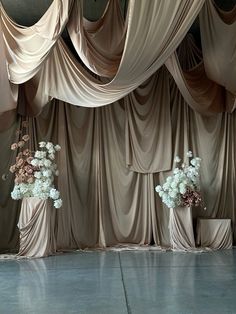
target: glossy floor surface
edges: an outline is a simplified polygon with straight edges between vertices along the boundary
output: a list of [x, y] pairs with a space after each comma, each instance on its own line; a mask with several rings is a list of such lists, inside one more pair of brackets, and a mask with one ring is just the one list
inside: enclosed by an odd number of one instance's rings
[[171, 313], [178, 314], [202, 314], [206, 313], [215, 314], [227, 314], [236, 313], [236, 250], [228, 250], [206, 253], [187, 253], [142, 251], [132, 252], [128, 251], [118, 252], [82, 252], [66, 253], [56, 256], [45, 258], [29, 260], [6, 260], [0, 262], [0, 314], [36, 314], [41, 313], [60, 314], [75, 313], [88, 314], [92, 313], [101, 314], [116, 314], [135, 313], [146, 314], [150, 313], [167, 314]]

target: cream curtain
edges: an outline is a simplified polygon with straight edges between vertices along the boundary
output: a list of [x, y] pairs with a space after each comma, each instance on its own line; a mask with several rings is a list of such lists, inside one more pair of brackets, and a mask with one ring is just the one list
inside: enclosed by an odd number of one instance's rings
[[[127, 32], [124, 49], [118, 70], [114, 78], [108, 83], [103, 83], [91, 76], [75, 59], [72, 54], [60, 38], [56, 44], [50, 56], [45, 63], [40, 73], [39, 84], [41, 89], [48, 95], [79, 106], [94, 107], [102, 106], [113, 102], [123, 97], [137, 87], [155, 72], [178, 46], [203, 5], [204, 0], [198, 1], [190, 0], [180, 1], [151, 1], [130, 0], [127, 16]], [[40, 106], [44, 106], [43, 102], [41, 102]]]
[[[172, 169], [171, 168], [172, 156], [172, 132], [170, 106], [170, 93], [169, 74], [165, 67], [163, 67], [155, 74], [139, 87], [124, 98], [126, 116], [125, 147], [126, 165], [132, 170], [141, 173], [153, 173]], [[152, 130], [162, 130], [161, 132]]]
[[73, 0], [54, 0], [50, 7], [40, 20], [35, 25], [26, 28], [17, 24], [13, 21], [10, 18], [6, 13], [1, 4], [0, 4], [2, 28], [4, 36], [4, 44], [6, 51], [6, 57], [8, 65], [9, 75], [10, 81], [15, 84], [19, 84], [27, 81], [35, 75], [38, 71], [48, 55], [48, 54], [63, 30], [68, 19], [70, 8]]
[[[169, 220], [169, 210], [163, 206], [157, 194], [154, 190], [155, 184], [162, 183], [170, 172], [142, 173], [135, 172], [126, 167], [125, 152], [127, 132], [125, 128], [127, 113], [122, 100], [109, 106], [98, 108], [82, 108], [56, 101], [46, 106], [40, 116], [36, 118], [30, 118], [31, 132], [35, 143], [43, 138], [59, 142], [62, 147], [58, 162], [61, 173], [58, 183], [64, 202], [63, 208], [58, 210], [56, 216], [56, 236], [58, 249], [67, 249], [91, 247], [105, 247], [123, 243], [147, 244], [154, 243], [165, 247], [170, 245], [168, 224]], [[235, 219], [236, 205], [234, 196], [235, 184], [235, 144], [236, 118], [235, 114], [222, 113], [211, 117], [205, 117], [191, 110], [184, 100], [174, 82], [170, 84], [170, 100], [169, 109], [171, 113], [172, 145], [172, 156], [178, 155], [182, 157], [188, 149], [192, 149], [194, 153], [202, 157], [202, 168], [201, 179], [203, 192], [207, 210], [194, 209], [193, 214], [195, 218], [201, 216], [232, 219], [235, 233]], [[1, 181], [1, 232], [5, 235], [0, 238], [0, 248], [6, 248], [16, 244], [17, 237], [16, 226], [18, 214], [16, 208], [18, 203], [9, 199], [11, 177], [6, 181]], [[1, 132], [0, 141], [4, 140], [5, 148], [0, 153], [9, 164], [1, 164], [1, 174], [9, 166], [10, 160], [8, 148], [14, 135], [15, 124], [8, 131]], [[164, 135], [165, 131], [157, 124], [153, 131]], [[135, 124], [142, 124], [142, 115], [139, 122], [137, 118]], [[10, 225], [3, 222], [8, 220], [12, 221]]]
[[[100, 50], [99, 26], [105, 25], [112, 5], [117, 5], [116, 1], [111, 2], [98, 23], [93, 25], [79, 20], [78, 26], [82, 27], [87, 37], [78, 49], [90, 69], [96, 73], [102, 71], [102, 63], [97, 63], [101, 57], [104, 65], [111, 61], [116, 63], [114, 77], [109, 82], [93, 78], [73, 56], [61, 39], [57, 39], [67, 18], [67, 14], [58, 28], [50, 34], [50, 38], [45, 38], [45, 53], [41, 52], [42, 60], [31, 59], [30, 65], [22, 75], [22, 85], [19, 89], [18, 110], [23, 114], [37, 114], [41, 111], [41, 115], [29, 118], [33, 148], [42, 139], [49, 139], [60, 144], [62, 148], [58, 161], [61, 174], [57, 182], [65, 205], [56, 212], [56, 224], [55, 229], [58, 249], [68, 249], [92, 247], [105, 247], [123, 243], [148, 244], [153, 243], [165, 247], [170, 245], [168, 224], [169, 220], [169, 210], [163, 206], [160, 199], [154, 189], [155, 185], [163, 182], [173, 168], [173, 156], [178, 155], [182, 158], [189, 149], [202, 158], [201, 183], [207, 210], [193, 209], [194, 217], [205, 216], [219, 218], [228, 218], [232, 219], [235, 240], [235, 220], [236, 206], [234, 194], [236, 188], [235, 177], [235, 164], [236, 144], [234, 135], [236, 130], [236, 113], [219, 112], [226, 110], [226, 86], [212, 78], [208, 78], [202, 61], [201, 52], [191, 46], [186, 49], [179, 49], [178, 56], [173, 54], [201, 7], [204, 1], [151, 1], [133, 0], [129, 5], [127, 20], [121, 28], [127, 29], [123, 51], [120, 59], [120, 52], [108, 41], [111, 50], [104, 53]], [[13, 179], [10, 174], [6, 181], [0, 181], [0, 250], [16, 249], [18, 241], [17, 224], [19, 213], [19, 203], [10, 199], [10, 192], [13, 185]], [[13, 162], [14, 155], [9, 148], [15, 137], [15, 131], [23, 119], [11, 110], [12, 96], [5, 100], [3, 111], [8, 111], [0, 116], [0, 134], [1, 148], [0, 175], [2, 176]], [[5, 78], [14, 76], [16, 63], [9, 64], [9, 74], [5, 63], [1, 61], [2, 77], [1, 88], [11, 88]], [[5, 22], [2, 40], [5, 44], [3, 54], [10, 51], [5, 37], [6, 25], [11, 25], [15, 33], [19, 32], [24, 37], [21, 29], [6, 17], [1, 20]], [[162, 65], [171, 55], [172, 62], [170, 71], [173, 75], [175, 82]], [[37, 31], [44, 33], [50, 13], [47, 12]], [[53, 1], [60, 18], [60, 9], [59, 2]], [[84, 50], [89, 46], [89, 54], [87, 60]], [[76, 40], [79, 40], [77, 29], [74, 28]], [[92, 41], [92, 33], [96, 34], [97, 40]], [[62, 100], [51, 100], [52, 96]], [[82, 106], [95, 107], [100, 108], [85, 108]], [[199, 86], [203, 81], [205, 86]], [[17, 35], [14, 42], [18, 42]], [[114, 75], [107, 72], [107, 76]]]
[[236, 72], [236, 63], [235, 59], [236, 51], [236, 40], [235, 36], [236, 30], [236, 5], [231, 12], [225, 12], [221, 10], [215, 5], [213, 0], [206, 0], [205, 4], [200, 14], [200, 23], [201, 37], [204, 61], [207, 76], [211, 79], [224, 87], [235, 96], [236, 94], [236, 84], [235, 80]]
[[[182, 55], [180, 61], [177, 52], [173, 53], [169, 59], [164, 63], [173, 77], [187, 103], [195, 110], [202, 114], [209, 115], [226, 111], [230, 112], [234, 110], [235, 102], [235, 98], [224, 87], [209, 79], [205, 71], [205, 67], [200, 50], [197, 48], [191, 35], [188, 35], [184, 40], [182, 45], [180, 46], [182, 51], [179, 51], [179, 55]], [[186, 52], [182, 49], [185, 48], [188, 52], [189, 60], [186, 59]], [[184, 62], [183, 67], [181, 66], [181, 62]]]
[[[0, 117], [2, 112], [8, 111], [13, 109], [16, 108], [17, 104], [18, 90], [18, 86], [12, 85], [8, 79], [8, 73], [6, 63], [6, 55], [4, 47], [4, 43], [2, 29], [2, 23], [0, 18], [0, 90], [1, 95], [0, 112]], [[1, 10], [0, 12], [0, 16], [1, 18]]]
[[106, 9], [102, 17], [97, 21], [93, 22], [86, 20], [83, 16], [83, 1], [75, 1], [67, 27], [69, 35], [78, 55], [86, 66], [88, 68], [95, 74], [106, 77], [113, 77], [116, 73], [118, 69], [124, 47], [127, 24], [124, 23], [119, 0], [109, 0]]

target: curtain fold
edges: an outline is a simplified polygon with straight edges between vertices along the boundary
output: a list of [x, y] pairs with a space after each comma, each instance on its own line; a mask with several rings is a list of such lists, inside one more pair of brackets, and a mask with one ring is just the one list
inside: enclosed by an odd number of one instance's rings
[[[154, 73], [165, 61], [177, 47], [183, 38], [203, 5], [204, 0], [198, 1], [193, 0], [177, 1], [151, 1], [130, 0], [127, 16], [127, 22], [128, 26], [124, 49], [119, 67], [115, 76], [109, 83], [103, 83], [91, 76], [75, 59], [72, 54], [60, 38], [49, 57], [44, 64], [40, 73], [39, 84], [43, 85], [44, 92], [48, 95], [78, 106], [95, 107], [101, 106], [112, 103], [128, 94]], [[43, 102], [38, 106], [44, 106]]]
[[16, 137], [15, 133], [17, 128], [19, 128], [20, 124], [20, 119], [16, 119], [16, 114], [11, 118], [11, 122], [7, 127], [5, 120], [8, 112], [0, 116], [0, 126], [5, 122], [5, 126], [2, 131], [0, 127], [0, 139], [1, 143], [0, 152], [0, 214], [0, 251], [16, 251], [18, 245], [19, 237], [19, 233], [17, 228], [18, 216], [19, 218], [20, 203], [15, 201], [11, 199], [10, 195], [14, 181], [14, 177], [8, 172], [9, 168], [14, 162], [16, 156], [16, 152], [10, 150], [10, 145], [15, 141]]
[[83, 2], [75, 1], [69, 21], [67, 25], [68, 32], [74, 47], [78, 55], [86, 66], [88, 68], [95, 74], [106, 77], [112, 77], [116, 74], [121, 58], [124, 47], [125, 38], [127, 26], [124, 22], [120, 6], [120, 0], [109, 0], [103, 16], [98, 21], [90, 22], [83, 17]]
[[[232, 112], [235, 106], [235, 97], [222, 86], [208, 78], [205, 69], [205, 65], [202, 57], [193, 40], [188, 37], [182, 42], [186, 50], [183, 50], [181, 43], [179, 51], [172, 54], [170, 58], [164, 63], [173, 77], [178, 87], [188, 104], [196, 111], [203, 114], [208, 115], [214, 114], [225, 111]], [[187, 49], [190, 60], [186, 60], [186, 51]], [[185, 69], [181, 67], [180, 63], [183, 59], [185, 60], [183, 65]]]
[[217, 8], [213, 0], [206, 0], [205, 4], [202, 9], [199, 16], [200, 18], [200, 26], [202, 47], [205, 69], [208, 77], [212, 80], [223, 86], [236, 97], [236, 84], [235, 80], [236, 72], [236, 40], [235, 36], [236, 30], [236, 7], [230, 12], [225, 12]]
[[15, 84], [19, 84], [25, 82], [34, 76], [38, 71], [47, 57], [51, 49], [61, 34], [69, 17], [70, 10], [73, 0], [54, 0], [50, 7], [37, 23], [30, 27], [24, 27], [15, 23], [6, 13], [1, 4], [0, 4], [2, 28], [4, 41], [4, 46], [6, 50], [6, 57], [8, 65], [9, 77], [10, 81]]
[[[6, 61], [6, 54], [4, 44], [4, 40], [2, 31], [1, 10], [0, 11], [0, 92], [1, 96], [0, 111], [0, 116], [2, 112], [8, 111], [16, 108], [17, 104], [18, 90], [18, 86], [14, 85], [9, 81], [8, 76], [8, 71]], [[1, 2], [0, 5], [1, 7]]]
[[170, 107], [170, 97], [169, 74], [165, 67], [163, 67], [144, 83], [124, 98], [126, 114], [125, 118], [126, 122], [125, 127], [125, 147], [126, 165], [131, 170], [142, 173], [153, 173], [168, 170], [171, 168], [172, 151], [172, 143], [171, 132], [172, 134]]
[[[227, 84], [209, 76], [204, 53], [204, 64], [202, 60], [201, 51], [194, 46], [193, 42], [179, 48], [178, 55], [174, 52], [205, 1], [179, 1], [130, 0], [126, 25], [117, 17], [120, 46], [113, 46], [112, 37], [107, 39], [107, 52], [102, 52], [100, 44], [104, 40], [102, 28], [114, 14], [113, 9], [119, 4], [112, 0], [100, 20], [94, 23], [72, 20], [70, 27], [76, 38], [79, 52], [83, 57], [85, 65], [96, 73], [114, 77], [110, 82], [94, 78], [73, 56], [59, 36], [67, 20], [71, 1], [54, 1], [52, 8], [46, 14], [33, 28], [25, 29], [12, 22], [3, 11], [3, 31], [0, 35], [1, 77], [0, 87], [7, 95], [1, 92], [4, 100], [1, 105], [0, 126], [1, 155], [0, 170], [1, 177], [13, 162], [15, 156], [9, 147], [15, 139], [15, 131], [21, 124], [22, 118], [15, 112], [16, 101], [8, 81], [8, 75], [18, 83], [25, 82], [19, 86], [18, 111], [25, 116], [41, 114], [36, 117], [28, 117], [31, 147], [35, 149], [40, 140], [49, 140], [60, 144], [62, 148], [57, 161], [60, 171], [57, 184], [63, 199], [63, 208], [56, 211], [56, 226], [57, 250], [92, 247], [104, 248], [118, 244], [154, 244], [166, 247], [170, 245], [168, 224], [169, 220], [169, 211], [162, 203], [155, 190], [155, 185], [162, 184], [175, 166], [173, 157], [178, 155], [183, 159], [188, 150], [202, 158], [201, 185], [207, 210], [193, 209], [194, 217], [232, 218], [235, 242], [236, 238], [235, 165], [236, 144], [234, 135], [236, 131], [236, 113], [221, 112], [233, 109], [234, 96], [226, 91], [234, 92], [229, 74]], [[16, 249], [18, 240], [17, 223], [20, 203], [9, 199], [14, 179], [10, 174], [5, 182], [0, 179], [0, 250]], [[9, 63], [9, 74], [4, 58], [7, 50], [13, 56], [17, 51], [16, 61], [22, 57], [22, 63]], [[53, 27], [48, 36], [44, 36], [52, 13]], [[41, 38], [35, 47], [31, 48], [31, 39]], [[17, 40], [19, 33], [26, 41], [26, 46]], [[32, 52], [32, 60], [25, 61], [24, 56]], [[226, 19], [233, 22], [235, 15], [231, 12]], [[110, 61], [116, 65], [112, 68], [104, 69]], [[160, 68], [165, 61], [173, 80], [164, 67]], [[211, 5], [208, 0], [201, 18]], [[123, 31], [127, 31], [122, 53]], [[74, 11], [73, 20], [82, 11]], [[83, 36], [79, 39], [79, 31], [85, 32]], [[37, 52], [42, 55], [40, 60], [36, 58]], [[18, 65], [22, 68], [22, 72], [17, 70]], [[222, 70], [228, 68], [222, 63]], [[88, 56], [84, 51], [89, 47]], [[230, 103], [226, 97], [231, 97]]]

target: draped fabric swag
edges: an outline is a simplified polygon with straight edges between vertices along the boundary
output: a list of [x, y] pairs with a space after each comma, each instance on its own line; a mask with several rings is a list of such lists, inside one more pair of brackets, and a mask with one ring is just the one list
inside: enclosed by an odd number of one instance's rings
[[[235, 162], [236, 146], [234, 134], [236, 130], [236, 117], [234, 112], [235, 94], [233, 75], [224, 75], [225, 71], [234, 71], [234, 66], [228, 64], [228, 60], [221, 61], [220, 75], [214, 77], [215, 70], [209, 66], [206, 56], [209, 50], [212, 59], [222, 45], [215, 33], [206, 32], [205, 36], [212, 36], [203, 40], [203, 51], [197, 48], [192, 36], [183, 38], [200, 11], [201, 28], [213, 27], [206, 23], [217, 23], [217, 29], [226, 25], [226, 13], [218, 11], [211, 0], [157, 1], [130, 0], [126, 20], [122, 16], [118, 0], [110, 0], [103, 15], [97, 22], [90, 22], [83, 18], [83, 7], [80, 1], [54, 1], [42, 18], [32, 27], [24, 28], [13, 22], [1, 7], [0, 61], [1, 73], [0, 91], [3, 100], [0, 104], [0, 128], [1, 152], [0, 175], [4, 174], [14, 160], [14, 155], [9, 148], [15, 137], [15, 131], [21, 124], [23, 115], [27, 115], [33, 148], [42, 139], [58, 142], [63, 148], [57, 160], [60, 171], [58, 186], [63, 198], [63, 208], [56, 211], [55, 226], [57, 250], [93, 247], [105, 247], [120, 244], [154, 244], [164, 247], [170, 246], [168, 224], [170, 211], [163, 206], [154, 189], [156, 184], [163, 182], [173, 168], [173, 156], [178, 155], [182, 158], [189, 149], [202, 158], [202, 188], [207, 209], [194, 209], [194, 217], [202, 216], [232, 219], [235, 232]], [[0, 181], [0, 247], [1, 251], [16, 249], [18, 242], [17, 224], [20, 204], [9, 197], [14, 180], [10, 174], [6, 181]], [[77, 60], [60, 37], [66, 24], [76, 52], [81, 60]], [[233, 60], [233, 40], [230, 34], [228, 44], [232, 49], [227, 51]], [[216, 57], [222, 60], [222, 53]], [[219, 76], [228, 80], [218, 80]], [[228, 32], [235, 32], [231, 27]], [[108, 28], [112, 22], [114, 27]]]

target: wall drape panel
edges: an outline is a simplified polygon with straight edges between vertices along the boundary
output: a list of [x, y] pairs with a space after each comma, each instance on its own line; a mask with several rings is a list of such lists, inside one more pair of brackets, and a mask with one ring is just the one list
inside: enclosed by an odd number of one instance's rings
[[126, 145], [126, 164], [131, 170], [142, 173], [153, 173], [168, 170], [171, 168], [172, 155], [171, 121], [170, 106], [170, 97], [169, 74], [164, 66], [160, 70], [134, 91], [124, 98], [126, 114], [126, 131], [125, 135]]
[[212, 0], [207, 0], [201, 11], [200, 18], [200, 23], [201, 37], [204, 61], [206, 72], [209, 78], [223, 86], [235, 96], [236, 94], [236, 84], [235, 80], [236, 72], [236, 39], [235, 35], [236, 31], [236, 7], [230, 12], [224, 12], [217, 9]]
[[[162, 182], [171, 172], [141, 173], [135, 172], [126, 167], [125, 151], [126, 141], [127, 105], [123, 100], [112, 105], [99, 108], [88, 108], [78, 107], [55, 101], [46, 106], [40, 116], [36, 118], [30, 118], [31, 133], [35, 143], [42, 139], [50, 139], [61, 144], [62, 150], [59, 156], [58, 164], [61, 172], [58, 183], [64, 203], [63, 208], [58, 210], [56, 220], [57, 249], [67, 249], [91, 247], [105, 247], [122, 243], [131, 244], [150, 244], [153, 238], [155, 244], [163, 246], [169, 246], [169, 210], [164, 207], [154, 189], [155, 185]], [[202, 216], [232, 219], [234, 231], [236, 206], [234, 198], [236, 188], [235, 183], [235, 142], [236, 114], [224, 113], [209, 117], [205, 117], [195, 112], [187, 105], [174, 82], [170, 79], [170, 101], [168, 110], [171, 114], [172, 144], [172, 155], [184, 156], [187, 150], [191, 149], [202, 158], [201, 182], [207, 210], [195, 209], [194, 216]], [[16, 226], [18, 214], [16, 202], [9, 199], [11, 178], [6, 181], [1, 181], [0, 209], [1, 221], [12, 221], [2, 225], [0, 243], [1, 248], [11, 247], [17, 238]], [[8, 160], [8, 165], [1, 163], [1, 174], [9, 166], [11, 157], [8, 148], [15, 135], [15, 123], [9, 130], [0, 133], [0, 141], [5, 140], [1, 155], [7, 156], [3, 160]], [[154, 132], [160, 133], [165, 132], [157, 123]]]
[[[0, 138], [1, 142], [0, 155], [1, 159], [0, 166], [0, 218], [0, 247], [1, 251], [7, 251], [16, 249], [18, 242], [18, 235], [17, 224], [19, 213], [20, 206], [19, 202], [15, 202], [10, 196], [11, 191], [13, 184], [13, 177], [9, 175], [6, 181], [1, 180], [2, 175], [7, 173], [10, 166], [14, 163], [14, 159], [17, 155], [10, 150], [10, 145], [16, 139], [15, 132], [20, 124], [20, 117], [17, 121], [16, 116], [16, 111], [14, 117], [11, 124], [6, 126], [6, 123], [4, 130], [0, 130]], [[0, 126], [2, 122], [5, 122], [1, 118], [6, 118], [4, 113], [0, 118]]]
[[[205, 71], [205, 68], [202, 56], [199, 49], [196, 46], [190, 34], [184, 40], [181, 44], [179, 53], [181, 61], [176, 51], [165, 63], [165, 64], [173, 77], [187, 103], [195, 110], [200, 113], [207, 115], [216, 114], [214, 113], [227, 111], [229, 112], [233, 111], [235, 104], [235, 99], [224, 87], [209, 79]], [[188, 52], [190, 58], [186, 58], [186, 53], [181, 47], [183, 46]], [[184, 62], [183, 67], [181, 66], [180, 62]]]
[[[12, 84], [8, 79], [8, 73], [6, 63], [6, 55], [4, 47], [4, 43], [2, 29], [2, 23], [0, 18], [0, 91], [1, 95], [0, 112], [0, 116], [2, 112], [8, 111], [13, 109], [16, 108], [17, 104], [18, 90], [18, 86]], [[1, 10], [0, 12], [0, 17], [1, 15]]]

